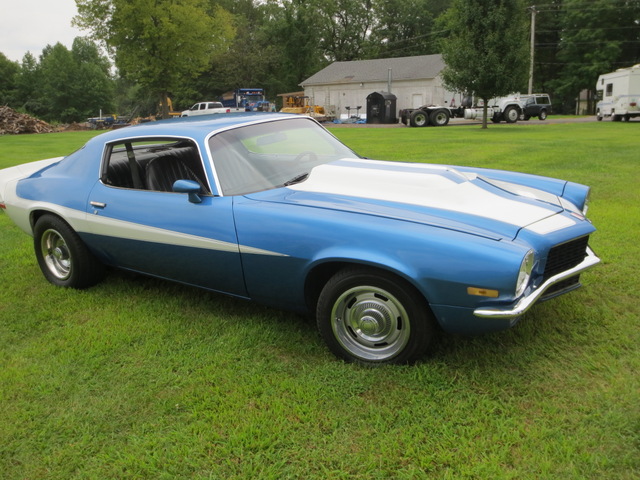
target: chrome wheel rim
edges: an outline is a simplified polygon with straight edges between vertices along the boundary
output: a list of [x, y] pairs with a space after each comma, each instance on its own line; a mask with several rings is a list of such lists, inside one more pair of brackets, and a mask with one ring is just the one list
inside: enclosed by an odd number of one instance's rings
[[409, 340], [410, 332], [410, 322], [406, 311], [399, 300], [385, 290], [370, 286], [359, 286], [346, 291], [337, 299], [332, 310], [331, 318], [333, 333], [340, 344], [352, 355], [363, 360], [372, 361], [383, 361], [393, 358], [401, 352]]
[[72, 266], [72, 261], [69, 249], [63, 237], [56, 230], [50, 229], [44, 232], [41, 238], [41, 250], [45, 265], [51, 274], [60, 280], [67, 280], [71, 274]]

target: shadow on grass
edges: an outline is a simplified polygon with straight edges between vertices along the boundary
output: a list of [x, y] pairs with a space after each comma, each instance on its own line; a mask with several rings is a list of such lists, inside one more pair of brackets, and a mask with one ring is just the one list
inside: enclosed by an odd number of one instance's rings
[[[260, 351], [275, 346], [282, 354], [299, 357], [306, 352], [314, 352], [306, 361], [317, 362], [319, 352], [323, 359], [331, 361], [335, 358], [328, 352], [316, 329], [315, 320], [309, 315], [303, 315], [264, 306], [250, 301], [125, 271], [112, 270], [104, 282], [91, 290], [92, 294], [98, 295], [104, 302], [111, 298], [129, 303], [177, 329], [195, 329], [201, 336], [214, 338], [241, 328], [246, 330], [247, 342]], [[425, 358], [417, 364], [424, 368], [436, 364], [448, 365], [452, 368], [503, 369], [508, 371], [532, 366], [560, 351], [567, 351], [576, 334], [585, 328], [580, 309], [571, 307], [579, 304], [578, 291], [563, 299], [557, 299], [538, 305], [512, 329], [478, 336], [465, 336], [439, 332]], [[131, 311], [126, 311], [122, 315], [131, 315]]]

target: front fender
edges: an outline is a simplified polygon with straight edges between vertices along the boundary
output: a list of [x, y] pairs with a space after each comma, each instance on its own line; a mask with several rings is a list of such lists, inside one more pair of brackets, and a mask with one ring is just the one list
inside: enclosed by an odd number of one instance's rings
[[239, 242], [260, 251], [273, 252], [269, 255], [243, 254], [242, 260], [247, 288], [250, 296], [257, 301], [299, 309], [305, 305], [305, 285], [310, 275], [325, 265], [351, 263], [371, 266], [389, 271], [407, 280], [431, 303], [475, 307], [481, 305], [484, 299], [467, 294], [467, 286], [500, 290], [499, 301], [513, 301], [513, 293], [520, 263], [529, 247], [518, 242], [500, 241], [413, 222], [361, 214], [293, 205], [258, 202], [243, 199], [235, 203], [235, 216]]

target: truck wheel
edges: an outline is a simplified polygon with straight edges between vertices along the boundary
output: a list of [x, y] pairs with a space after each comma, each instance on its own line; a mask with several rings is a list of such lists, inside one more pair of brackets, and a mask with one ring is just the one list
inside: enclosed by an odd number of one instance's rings
[[415, 110], [411, 115], [410, 122], [411, 126], [416, 127], [423, 127], [428, 125], [429, 121], [427, 113], [421, 110]]
[[445, 110], [436, 110], [430, 114], [430, 123], [434, 126], [446, 126], [449, 122], [450, 117], [449, 113]]
[[503, 115], [506, 122], [507, 123], [516, 123], [520, 115], [520, 114], [517, 108], [513, 106], [508, 106], [505, 110]]
[[602, 121], [603, 119], [603, 115], [602, 117], [601, 113], [599, 109], [596, 113], [596, 117], [597, 121]]
[[540, 119], [538, 120], [544, 121], [547, 117], [547, 111], [545, 110], [541, 110], [541, 111], [538, 118]]

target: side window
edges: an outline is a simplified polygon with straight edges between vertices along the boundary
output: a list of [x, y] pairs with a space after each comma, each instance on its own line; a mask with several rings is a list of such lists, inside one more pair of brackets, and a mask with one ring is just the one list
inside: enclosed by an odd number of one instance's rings
[[202, 194], [208, 194], [210, 191], [201, 159], [197, 147], [192, 141], [181, 139], [164, 139], [153, 138], [149, 139], [137, 139], [130, 141], [125, 141], [108, 145], [102, 167], [101, 180], [105, 185], [120, 188], [172, 192], [174, 181], [183, 179], [196, 181], [200, 185]]
[[611, 83], [607, 84], [606, 85], [606, 91], [605, 95], [608, 97], [613, 95], [613, 84]]
[[201, 103], [199, 107], [200, 110], [202, 110], [206, 109], [206, 105], [205, 103]]

